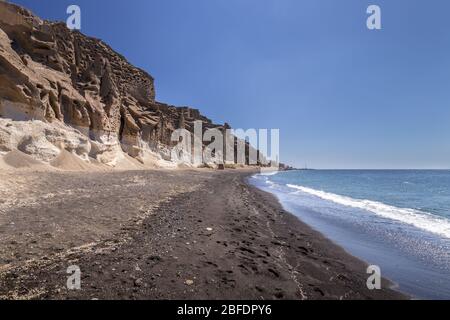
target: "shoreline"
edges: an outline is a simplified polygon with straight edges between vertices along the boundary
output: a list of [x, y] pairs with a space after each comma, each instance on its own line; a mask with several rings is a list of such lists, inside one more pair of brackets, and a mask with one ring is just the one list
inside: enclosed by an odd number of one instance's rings
[[[4, 213], [1, 217], [2, 241], [0, 245], [0, 297], [8, 299], [179, 299], [183, 300], [220, 299], [230, 300], [289, 299], [407, 299], [406, 295], [387, 288], [392, 284], [384, 278], [382, 282], [382, 290], [369, 291], [366, 286], [366, 263], [351, 255], [283, 209], [275, 196], [247, 183], [247, 179], [255, 170], [204, 171], [200, 170], [165, 171], [160, 170], [105, 173], [34, 173], [37, 186], [19, 175], [17, 184], [25, 184], [36, 193], [34, 201], [22, 202], [20, 212], [13, 206], [0, 208]], [[81, 272], [81, 290], [66, 289], [67, 269], [69, 265], [79, 265]], [[58, 191], [63, 186], [68, 189], [60, 191], [61, 199], [44, 202], [45, 196], [32, 188], [49, 184]], [[38, 212], [43, 223], [31, 224]], [[57, 225], [60, 231], [48, 230], [51, 225]], [[81, 188], [89, 187], [89, 196]]]
[[[293, 213], [283, 208], [281, 202], [277, 199], [276, 195], [267, 191], [260, 189], [248, 181], [249, 177], [247, 177], [246, 182], [253, 191], [261, 193], [261, 197], [267, 197], [267, 201], [276, 202], [272, 204], [278, 207], [284, 213], [285, 217], [280, 218], [285, 220], [285, 224], [290, 226], [294, 229], [304, 230], [306, 234], [310, 235], [316, 242], [321, 244], [320, 250], [326, 250], [325, 255], [328, 252], [334, 252], [336, 256], [341, 258], [341, 262], [351, 268], [354, 268], [356, 277], [362, 276], [362, 279], [367, 279], [369, 275], [364, 272], [369, 265], [365, 260], [353, 255], [347, 251], [341, 246], [333, 241], [317, 230], [303, 221]], [[394, 293], [394, 297], [396, 294], [399, 295], [393, 299], [410, 299], [411, 297], [407, 294], [396, 289], [397, 285], [390, 279], [382, 277], [382, 288], [387, 288], [388, 294]], [[374, 292], [365, 288], [366, 284], [365, 280], [363, 282], [363, 291]], [[384, 298], [377, 297], [374, 299], [382, 299]], [[332, 254], [331, 254], [327, 257], [332, 258]], [[363, 268], [363, 272], [361, 272], [361, 265]], [[326, 260], [327, 256], [324, 257]], [[385, 289], [380, 290], [384, 291]]]
[[426, 171], [413, 171], [390, 173], [389, 171], [377, 172], [358, 171], [354, 172], [335, 170], [330, 172], [320, 171], [307, 173], [297, 172], [267, 176], [261, 175], [253, 177], [249, 180], [253, 185], [275, 195], [285, 209], [341, 247], [350, 254], [370, 264], [380, 267], [382, 275], [396, 284], [395, 288], [413, 299], [444, 300], [450, 296], [449, 259], [448, 222], [445, 209], [445, 199], [439, 196], [432, 197], [434, 186], [444, 186], [449, 174], [443, 173], [430, 173]]

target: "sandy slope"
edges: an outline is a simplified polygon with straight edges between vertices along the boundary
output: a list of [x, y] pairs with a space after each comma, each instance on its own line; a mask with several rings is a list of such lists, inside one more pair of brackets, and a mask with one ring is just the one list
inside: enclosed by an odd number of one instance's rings
[[59, 155], [49, 162], [40, 161], [25, 153], [18, 150], [14, 150], [0, 155], [0, 171], [7, 171], [5, 172], [17, 171], [86, 171], [90, 172], [95, 171], [128, 171], [143, 170], [163, 168], [168, 169], [177, 169], [177, 164], [158, 159], [148, 157], [144, 159], [144, 163], [139, 162], [137, 159], [131, 157], [124, 153], [120, 154], [112, 166], [101, 163], [95, 159], [89, 157], [84, 159], [74, 153], [64, 150], [59, 151]]
[[62, 150], [58, 157], [57, 157], [49, 163], [53, 167], [64, 170], [73, 171], [89, 171], [104, 170], [111, 169], [104, 165], [99, 163], [93, 159], [85, 160], [82, 159], [76, 155], [65, 150]]
[[48, 165], [18, 150], [14, 150], [4, 155], [1, 159], [6, 169], [41, 169], [48, 168]]

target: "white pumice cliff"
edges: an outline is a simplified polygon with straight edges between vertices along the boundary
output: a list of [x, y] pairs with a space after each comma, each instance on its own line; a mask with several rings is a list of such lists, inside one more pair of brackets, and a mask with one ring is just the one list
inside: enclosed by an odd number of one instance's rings
[[0, 0], [0, 155], [13, 151], [18, 151], [45, 163], [51, 163], [65, 150], [86, 163], [94, 162], [112, 167], [119, 167], [131, 161], [133, 165], [155, 167], [176, 167], [171, 156], [171, 133], [181, 127], [193, 133], [194, 121], [202, 121], [203, 131], [210, 128], [227, 129], [228, 125], [215, 125], [196, 109], [185, 107], [175, 107], [155, 101], [154, 80], [148, 73], [128, 63], [126, 59], [100, 40], [88, 37], [77, 31], [70, 31], [64, 23], [44, 21], [22, 7]]

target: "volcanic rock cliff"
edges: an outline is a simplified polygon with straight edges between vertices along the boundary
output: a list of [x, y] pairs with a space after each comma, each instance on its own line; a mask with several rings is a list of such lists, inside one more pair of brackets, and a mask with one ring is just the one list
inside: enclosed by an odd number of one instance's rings
[[227, 126], [214, 125], [209, 119], [201, 115], [198, 110], [187, 107], [175, 107], [155, 101], [154, 79], [146, 72], [128, 63], [126, 59], [100, 40], [86, 36], [77, 31], [70, 31], [64, 23], [56, 23], [42, 20], [24, 8], [0, 0], [0, 153], [17, 149], [42, 161], [50, 161], [58, 156], [62, 150], [68, 150], [87, 160], [93, 158], [105, 164], [115, 165], [123, 152], [143, 163], [150, 156], [155, 160], [170, 160], [171, 133], [177, 128], [182, 127], [192, 132], [194, 121], [201, 120], [204, 128], [226, 128]]

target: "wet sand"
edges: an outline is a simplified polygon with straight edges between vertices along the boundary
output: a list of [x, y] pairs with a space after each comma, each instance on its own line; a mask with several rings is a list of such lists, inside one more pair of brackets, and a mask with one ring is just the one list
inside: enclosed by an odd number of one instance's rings
[[[350, 255], [284, 210], [273, 196], [247, 184], [246, 180], [252, 171], [231, 170], [227, 171], [192, 170], [164, 171], [148, 171], [100, 172], [34, 172], [0, 173], [0, 297], [8, 299], [403, 299], [404, 295], [388, 289], [389, 283], [383, 281], [383, 290], [368, 290], [366, 286], [366, 264]], [[78, 265], [81, 271], [81, 290], [68, 290], [66, 284], [68, 276], [67, 269], [70, 265]]]

